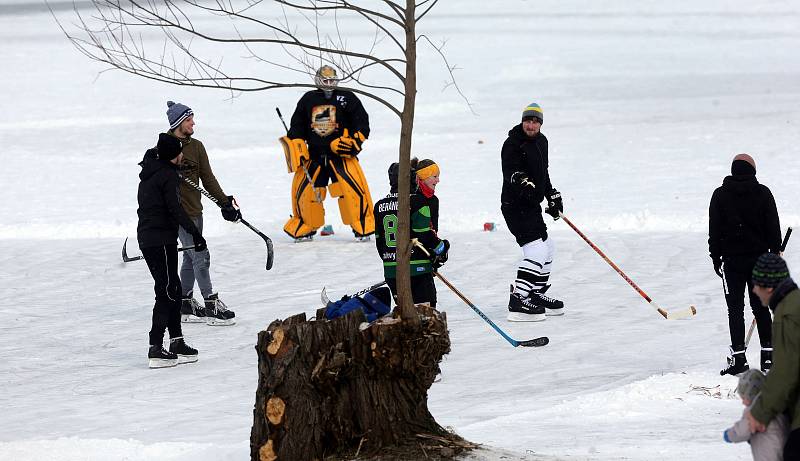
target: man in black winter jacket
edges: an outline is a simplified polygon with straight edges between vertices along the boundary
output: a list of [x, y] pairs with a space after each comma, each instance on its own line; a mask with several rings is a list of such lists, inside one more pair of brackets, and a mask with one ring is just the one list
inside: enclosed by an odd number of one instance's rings
[[501, 208], [506, 224], [523, 251], [523, 259], [518, 268], [516, 280], [510, 297], [508, 321], [540, 321], [545, 319], [545, 315], [563, 315], [563, 302], [544, 295], [549, 286], [548, 282], [551, 270], [554, 248], [552, 240], [548, 238], [547, 229], [542, 216], [541, 202], [546, 199], [548, 206], [545, 211], [557, 220], [563, 210], [561, 195], [551, 184], [548, 169], [548, 140], [540, 131], [544, 115], [538, 104], [532, 103], [523, 110], [521, 123], [510, 130], [501, 151], [503, 178]]
[[[200, 232], [180, 205], [178, 166], [182, 159], [180, 140], [162, 132], [155, 149], [149, 149], [139, 164], [142, 168], [138, 190], [138, 213], [137, 240], [154, 281], [155, 301], [149, 338], [150, 347], [148, 354], [150, 368], [159, 368], [197, 361], [198, 352], [184, 343], [180, 321], [181, 293], [181, 283], [178, 275], [177, 252], [178, 226], [182, 226], [193, 236], [196, 252], [206, 249], [206, 243]], [[168, 352], [163, 347], [164, 333], [168, 328], [171, 340]]]
[[728, 366], [719, 373], [723, 374], [739, 374], [749, 368], [745, 354], [744, 293], [746, 285], [752, 311], [756, 320], [761, 347], [761, 369], [766, 372], [772, 365], [772, 319], [768, 308], [764, 306], [753, 292], [751, 274], [756, 261], [761, 254], [767, 252], [779, 253], [781, 240], [779, 217], [773, 196], [769, 188], [757, 182], [755, 161], [748, 153], [734, 156], [731, 167], [731, 175], [724, 178], [723, 184], [714, 191], [709, 208], [709, 250], [715, 271], [722, 279], [728, 311], [729, 329], [731, 341], [731, 355], [728, 359]]

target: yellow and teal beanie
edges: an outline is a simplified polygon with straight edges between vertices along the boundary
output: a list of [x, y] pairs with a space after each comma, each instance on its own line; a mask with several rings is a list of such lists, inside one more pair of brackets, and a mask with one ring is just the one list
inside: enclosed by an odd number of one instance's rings
[[531, 117], [539, 119], [540, 123], [543, 123], [543, 112], [541, 108], [537, 103], [533, 102], [533, 103], [528, 104], [528, 106], [524, 108], [522, 115], [522, 119], [524, 120]]

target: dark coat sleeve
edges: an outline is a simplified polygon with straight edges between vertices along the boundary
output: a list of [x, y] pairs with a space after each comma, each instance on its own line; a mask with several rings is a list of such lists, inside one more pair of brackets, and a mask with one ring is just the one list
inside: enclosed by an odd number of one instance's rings
[[765, 229], [766, 233], [765, 237], [770, 251], [774, 253], [780, 252], [781, 238], [781, 234], [780, 223], [776, 204], [773, 196], [770, 190], [765, 186], [764, 188], [765, 192], [764, 205], [762, 209], [764, 214]]
[[514, 140], [509, 137], [503, 144], [501, 152], [501, 159], [503, 178], [505, 184], [520, 198], [523, 196], [522, 191], [522, 187], [512, 181], [512, 177], [516, 174], [522, 175], [524, 178], [528, 178], [525, 165], [521, 153], [520, 148]]
[[709, 207], [709, 237], [708, 241], [709, 247], [709, 255], [715, 260], [721, 257], [722, 253], [721, 243], [722, 233], [721, 227], [723, 218], [720, 208], [720, 191], [718, 188], [712, 195]]
[[163, 170], [164, 178], [161, 184], [161, 192], [166, 206], [171, 218], [179, 225], [185, 229], [190, 235], [199, 235], [200, 232], [188, 216], [180, 203], [179, 194], [179, 179], [176, 171]]

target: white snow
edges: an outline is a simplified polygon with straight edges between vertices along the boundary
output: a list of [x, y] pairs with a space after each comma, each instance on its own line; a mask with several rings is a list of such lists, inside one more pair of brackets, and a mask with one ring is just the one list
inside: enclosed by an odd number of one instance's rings
[[[733, 154], [747, 151], [757, 159], [759, 179], [773, 190], [784, 227], [799, 223], [797, 144], [800, 115], [800, 5], [787, 1], [502, 1], [441, 2], [424, 20], [420, 31], [448, 42], [445, 50], [476, 116], [451, 89], [442, 91], [446, 77], [437, 54], [422, 50], [414, 151], [442, 165], [440, 233], [452, 241], [451, 259], [441, 272], [503, 329], [517, 340], [547, 335], [552, 343], [542, 349], [513, 348], [440, 283], [439, 302], [448, 317], [453, 350], [442, 363], [442, 379], [430, 389], [429, 407], [439, 423], [486, 447], [471, 459], [668, 460], [750, 459], [749, 446], [724, 444], [720, 433], [741, 416], [742, 406], [732, 393], [736, 379], [719, 376], [729, 340], [722, 288], [706, 253], [707, 200], [726, 174]], [[312, 316], [324, 285], [334, 298], [381, 280], [381, 267], [373, 244], [353, 243], [332, 199], [325, 202], [336, 235], [293, 245], [280, 230], [289, 212], [290, 180], [277, 139], [284, 130], [274, 114], [275, 105], [290, 115], [299, 91], [239, 95], [162, 85], [118, 72], [107, 72], [72, 49], [40, 2], [17, 0], [0, 5], [0, 85], [3, 89], [0, 117], [0, 300], [0, 460], [247, 460], [256, 380], [255, 335], [273, 320], [302, 312]], [[145, 355], [152, 303], [152, 283], [144, 263], [121, 264], [120, 251], [124, 237], [135, 238], [137, 163], [165, 125], [166, 100], [183, 101], [196, 111], [196, 136], [204, 142], [223, 188], [238, 198], [247, 219], [275, 239], [275, 268], [265, 273], [263, 242], [246, 228], [224, 222], [208, 202], [206, 220], [214, 284], [238, 318], [234, 327], [183, 326], [188, 342], [201, 351], [199, 363], [149, 371]], [[535, 324], [511, 324], [504, 319], [507, 292], [520, 252], [499, 214], [500, 173], [499, 148], [523, 107], [532, 100], [542, 104], [551, 151], [551, 177], [565, 198], [565, 213], [648, 294], [668, 310], [697, 305], [697, 317], [684, 321], [665, 321], [564, 223], [548, 221], [557, 248], [552, 294], [565, 300], [567, 315]], [[397, 156], [398, 124], [395, 117], [374, 102], [366, 102], [374, 129], [361, 160], [375, 200], [387, 193], [386, 167]], [[70, 21], [71, 3], [57, 2], [57, 15]], [[792, 241], [785, 256], [793, 268], [800, 262]], [[751, 363], [759, 362], [756, 336], [748, 353]], [[498, 223], [497, 232], [482, 232], [484, 221]]]

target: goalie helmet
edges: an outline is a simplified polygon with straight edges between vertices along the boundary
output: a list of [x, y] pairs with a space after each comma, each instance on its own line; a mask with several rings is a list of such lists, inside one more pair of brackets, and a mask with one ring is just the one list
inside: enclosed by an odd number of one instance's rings
[[316, 72], [314, 80], [316, 87], [322, 90], [327, 98], [330, 98], [339, 81], [336, 70], [332, 67], [328, 65], [323, 65]]

